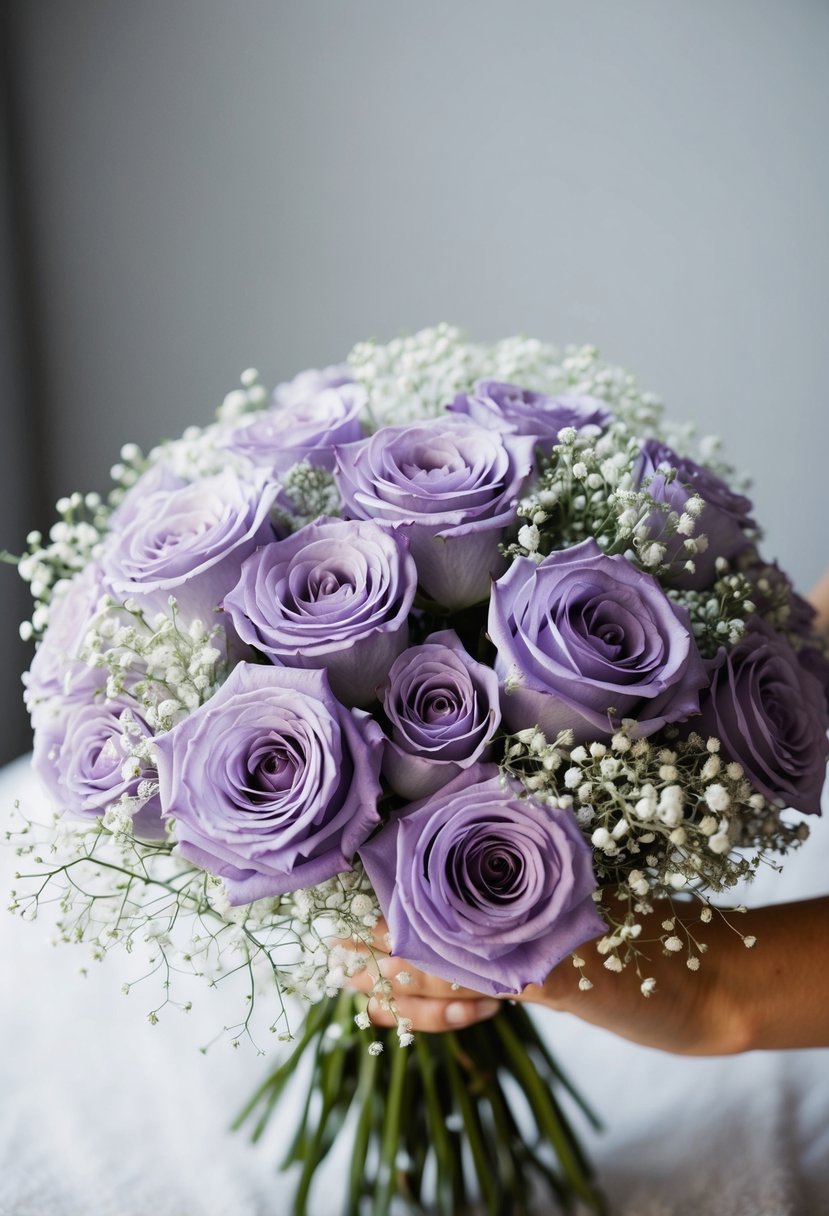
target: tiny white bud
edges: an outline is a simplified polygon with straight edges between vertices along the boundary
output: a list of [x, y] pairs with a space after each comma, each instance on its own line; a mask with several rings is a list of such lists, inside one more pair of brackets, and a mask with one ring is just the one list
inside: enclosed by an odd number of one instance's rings
[[520, 528], [518, 534], [518, 544], [523, 548], [531, 552], [535, 552], [539, 549], [540, 541], [540, 533], [538, 528], [532, 524], [527, 524]]
[[719, 813], [727, 810], [731, 802], [730, 796], [725, 788], [719, 782], [706, 787], [704, 798], [706, 803], [712, 811]]
[[708, 845], [711, 851], [719, 855], [727, 853], [730, 848], [730, 840], [727, 833], [721, 831], [716, 833], [709, 838]]

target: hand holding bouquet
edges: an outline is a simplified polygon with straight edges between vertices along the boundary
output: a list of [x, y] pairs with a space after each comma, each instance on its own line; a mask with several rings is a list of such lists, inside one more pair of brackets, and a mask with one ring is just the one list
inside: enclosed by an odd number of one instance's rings
[[[657, 402], [589, 348], [565, 352], [519, 338], [480, 347], [445, 325], [387, 345], [360, 344], [343, 367], [303, 373], [269, 398], [253, 371], [225, 401], [215, 423], [149, 453], [125, 447], [110, 503], [78, 495], [64, 501], [48, 542], [34, 534], [20, 566], [37, 600], [29, 632], [41, 638], [25, 691], [35, 730], [34, 762], [55, 804], [57, 861], [24, 878], [38, 885], [14, 895], [23, 913], [33, 910], [46, 883], [63, 883], [60, 932], [101, 952], [148, 929], [157, 943], [168, 1005], [177, 968], [219, 979], [242, 969], [249, 978], [247, 1032], [255, 1002], [271, 1004], [273, 1030], [298, 1043], [250, 1103], [259, 1135], [304, 1056], [312, 1061], [309, 1093], [288, 1160], [300, 1164], [296, 1209], [303, 1212], [317, 1166], [340, 1135], [352, 1137], [347, 1211], [388, 1212], [395, 1195], [451, 1213], [479, 1196], [490, 1212], [529, 1210], [531, 1187], [543, 1182], [567, 1208], [578, 1198], [599, 1210], [601, 1204], [560, 1099], [569, 1087], [522, 1007], [505, 1004], [493, 1021], [434, 1038], [416, 1034], [398, 1007], [410, 964], [458, 988], [497, 997], [520, 994], [570, 957], [573, 995], [590, 991], [598, 973], [635, 972], [643, 999], [655, 990], [642, 930], [657, 918], [660, 951], [701, 968], [713, 897], [751, 875], [762, 855], [789, 850], [808, 834], [784, 809], [817, 814], [827, 755], [827, 661], [805, 605], [781, 571], [761, 558], [750, 504], [711, 444], [693, 459], [686, 431], [671, 431]], [[306, 1003], [297, 1022], [282, 1000], [291, 993]], [[371, 1029], [366, 999], [389, 1029]]]

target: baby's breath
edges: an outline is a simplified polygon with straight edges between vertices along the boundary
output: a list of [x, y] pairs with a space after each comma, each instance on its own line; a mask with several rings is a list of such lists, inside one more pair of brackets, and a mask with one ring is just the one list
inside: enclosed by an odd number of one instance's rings
[[[779, 810], [751, 788], [740, 766], [722, 757], [720, 741], [691, 734], [682, 739], [674, 729], [663, 732], [661, 742], [635, 738], [635, 722], [626, 722], [608, 743], [569, 746], [563, 735], [551, 743], [535, 728], [507, 737], [501, 768], [504, 780], [519, 780], [529, 795], [552, 807], [570, 806], [592, 848], [594, 873], [603, 892], [600, 910], [610, 929], [599, 945], [599, 952], [618, 961], [604, 964], [614, 970], [638, 958], [642, 919], [659, 899], [671, 901], [681, 893], [707, 902], [707, 893], [721, 893], [753, 877], [760, 862], [772, 853], [784, 854], [803, 839], [802, 826], [792, 827], [780, 818]], [[691, 960], [703, 952], [685, 929], [680, 940], [671, 928], [662, 943], [669, 954], [689, 947]]]

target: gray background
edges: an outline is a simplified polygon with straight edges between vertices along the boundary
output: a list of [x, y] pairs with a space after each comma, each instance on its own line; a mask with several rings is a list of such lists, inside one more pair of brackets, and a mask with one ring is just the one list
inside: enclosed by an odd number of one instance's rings
[[[0, 546], [18, 550], [29, 525], [48, 526], [47, 504], [71, 489], [105, 489], [108, 469], [126, 439], [145, 445], [208, 417], [244, 367], [254, 363], [269, 381], [342, 357], [354, 341], [450, 319], [483, 339], [521, 331], [558, 341], [593, 341], [667, 399], [672, 412], [723, 434], [731, 457], [754, 474], [758, 514], [768, 530], [767, 553], [779, 557], [806, 588], [827, 564], [824, 464], [829, 434], [825, 335], [829, 287], [827, 119], [829, 115], [829, 6], [824, 1], [554, 0], [440, 0], [277, 3], [260, 0], [17, 0], [4, 9], [4, 185], [0, 253], [8, 270], [0, 287], [2, 411]], [[14, 633], [22, 610], [14, 575], [2, 572], [2, 756], [28, 745], [17, 707], [17, 674], [27, 658]]]

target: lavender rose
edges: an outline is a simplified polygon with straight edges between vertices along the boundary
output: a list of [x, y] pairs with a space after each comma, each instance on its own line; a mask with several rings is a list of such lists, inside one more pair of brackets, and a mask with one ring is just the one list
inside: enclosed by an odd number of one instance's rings
[[701, 718], [692, 725], [698, 733], [718, 736], [730, 758], [741, 764], [750, 783], [771, 802], [781, 802], [805, 813], [819, 814], [829, 746], [826, 735], [829, 725], [823, 688], [820, 681], [803, 668], [786, 639], [760, 620], [754, 620], [746, 634], [729, 650], [723, 649], [712, 664], [710, 691], [701, 698]]
[[485, 430], [464, 420], [440, 419], [418, 425], [382, 428], [369, 439], [337, 449], [336, 479], [348, 514], [358, 518], [374, 518], [388, 521], [409, 537], [421, 585], [426, 594], [447, 608], [460, 609], [487, 597], [491, 576], [504, 567], [498, 548], [505, 529], [515, 521], [515, 504], [532, 467], [532, 439]]
[[571, 729], [577, 741], [609, 737], [622, 718], [636, 718], [638, 735], [649, 735], [669, 722], [683, 720], [699, 709], [699, 691], [708, 681], [692, 632], [687, 610], [671, 602], [654, 579], [620, 556], [607, 557], [591, 539], [569, 549], [552, 553], [538, 565], [519, 557], [492, 589], [488, 631], [497, 651], [495, 669], [508, 692], [502, 699], [503, 716], [512, 731], [536, 725], [552, 740], [560, 730]]
[[416, 590], [417, 574], [406, 540], [388, 528], [366, 521], [322, 519], [281, 541], [266, 546], [245, 560], [238, 583], [224, 599], [224, 607], [241, 639], [275, 660], [296, 668], [326, 668], [335, 695], [347, 705], [368, 705], [375, 699], [377, 686], [384, 680], [392, 663], [408, 643], [408, 616]]
[[474, 765], [433, 796], [410, 807], [361, 848], [360, 855], [389, 926], [393, 953], [439, 977], [494, 995], [522, 991], [529, 983], [542, 983], [552, 968], [582, 943], [605, 929], [591, 896], [596, 885], [591, 868], [591, 851], [568, 809], [545, 807], [502, 785], [495, 765]]
[[132, 523], [148, 497], [163, 492], [169, 492], [185, 487], [189, 482], [175, 471], [163, 456], [147, 467], [139, 478], [126, 492], [110, 518], [109, 525], [111, 531], [122, 530]]
[[766, 563], [759, 559], [741, 563], [740, 568], [752, 583], [751, 599], [755, 606], [757, 615], [784, 633], [792, 645], [800, 665], [820, 681], [829, 706], [829, 653], [821, 642], [816, 624], [817, 614], [815, 607], [801, 596], [795, 589], [789, 578], [776, 563]]
[[428, 796], [483, 757], [500, 723], [498, 678], [492, 668], [476, 662], [466, 653], [455, 631], [444, 631], [428, 636], [423, 644], [407, 649], [393, 664], [380, 694], [390, 729], [384, 752], [383, 773], [393, 790], [410, 801]]
[[220, 474], [171, 490], [162, 489], [142, 499], [126, 525], [108, 536], [101, 559], [104, 577], [114, 598], [134, 597], [153, 610], [165, 610], [170, 593], [176, 596], [182, 614], [208, 618], [230, 588], [237, 582], [243, 559], [273, 536], [268, 514], [277, 489], [263, 470], [246, 480], [230, 469]]
[[613, 416], [604, 403], [593, 397], [581, 395], [566, 395], [551, 397], [542, 393], [524, 389], [516, 385], [490, 380], [479, 380], [471, 394], [459, 394], [447, 408], [454, 413], [466, 415], [477, 424], [489, 429], [532, 437], [536, 443], [543, 442], [550, 448], [556, 443], [559, 432], [567, 426], [582, 430], [589, 426], [596, 435], [610, 422]]
[[[155, 774], [149, 770], [136, 775], [125, 764], [129, 756], [125, 748], [130, 733], [149, 738], [151, 732], [132, 704], [125, 699], [109, 701], [78, 693], [77, 698], [66, 701], [61, 709], [40, 720], [35, 731], [32, 765], [56, 809], [71, 815], [99, 817], [123, 795], [136, 798], [141, 780], [153, 778]], [[158, 799], [154, 797], [144, 804], [136, 818], [135, 829], [137, 835], [151, 839], [164, 838]]]
[[[730, 560], [753, 544], [746, 531], [755, 527], [750, 515], [752, 504], [747, 498], [732, 491], [720, 477], [692, 460], [679, 455], [669, 447], [651, 438], [644, 443], [633, 470], [634, 483], [638, 488], [644, 484], [655, 501], [666, 504], [670, 511], [682, 516], [687, 500], [696, 493], [705, 504], [697, 519], [693, 537], [705, 534], [708, 547], [692, 556], [695, 567], [693, 572], [683, 571], [689, 556], [685, 546], [685, 536], [667, 531], [667, 515], [656, 510], [646, 519], [651, 539], [666, 545], [666, 562], [677, 564], [670, 581], [680, 588], [702, 589], [714, 583], [716, 559], [720, 556]], [[669, 470], [676, 470], [676, 478], [669, 478]]]
[[106, 673], [89, 667], [80, 658], [85, 637], [104, 592], [101, 567], [93, 562], [73, 579], [62, 595], [55, 597], [51, 607], [48, 629], [38, 647], [29, 671], [24, 678], [26, 689], [24, 698], [34, 725], [53, 712], [68, 697], [75, 695], [91, 695], [106, 682]]
[[377, 805], [382, 744], [380, 727], [361, 711], [344, 709], [331, 693], [325, 673], [240, 663], [212, 699], [156, 740], [162, 814], [174, 818], [180, 853], [224, 881], [231, 904], [242, 904], [313, 885], [351, 868], [351, 859], [378, 822]]
[[305, 461], [332, 471], [334, 464], [334, 445], [358, 441], [365, 435], [359, 418], [366, 402], [365, 389], [355, 384], [347, 383], [336, 387], [324, 387], [307, 398], [259, 414], [233, 431], [227, 442], [228, 448], [252, 461], [255, 465], [268, 468], [276, 476], [282, 475], [295, 465]]
[[274, 402], [277, 407], [292, 409], [303, 406], [326, 389], [337, 388], [355, 382], [348, 364], [339, 364], [320, 369], [307, 369], [297, 374], [292, 380], [280, 383], [274, 391]]

